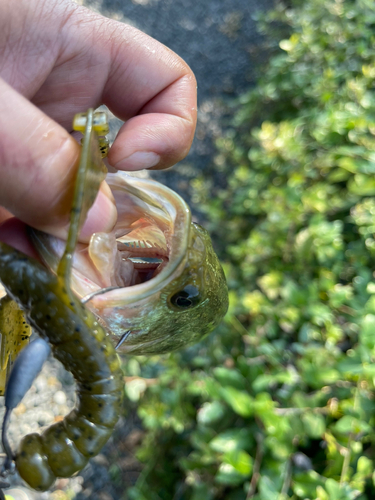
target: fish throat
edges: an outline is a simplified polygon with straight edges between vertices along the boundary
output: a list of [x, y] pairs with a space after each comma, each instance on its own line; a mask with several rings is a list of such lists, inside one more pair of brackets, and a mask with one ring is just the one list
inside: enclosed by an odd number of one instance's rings
[[155, 242], [148, 240], [141, 240], [124, 242], [120, 239], [117, 239], [117, 248], [121, 262], [121, 275], [127, 277], [123, 282], [122, 286], [133, 286], [150, 280], [158, 274], [167, 264], [169, 260], [168, 249], [160, 246]]

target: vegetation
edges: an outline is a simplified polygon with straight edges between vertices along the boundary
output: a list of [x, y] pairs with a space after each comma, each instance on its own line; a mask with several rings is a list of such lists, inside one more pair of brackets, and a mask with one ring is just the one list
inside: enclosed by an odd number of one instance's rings
[[210, 220], [210, 230], [218, 242], [230, 289], [230, 310], [221, 327], [198, 346], [162, 359], [133, 358], [127, 365], [127, 374], [133, 377], [126, 387], [128, 398], [136, 404], [147, 433], [137, 457], [146, 465], [136, 485], [123, 496], [133, 500], [268, 500], [272, 499], [369, 500], [375, 497], [375, 363], [375, 5], [373, 0], [293, 0], [286, 6], [279, 4], [260, 24], [262, 30], [288, 32], [255, 89], [242, 97], [231, 130], [220, 140], [216, 166], [228, 178], [226, 187], [215, 191], [209, 180], [195, 180], [196, 198]]

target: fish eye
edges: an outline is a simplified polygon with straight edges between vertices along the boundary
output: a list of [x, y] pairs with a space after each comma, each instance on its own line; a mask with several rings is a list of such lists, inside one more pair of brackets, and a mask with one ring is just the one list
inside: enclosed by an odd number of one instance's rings
[[172, 305], [180, 309], [187, 309], [198, 305], [201, 300], [201, 296], [199, 290], [195, 286], [191, 285], [187, 285], [187, 286], [177, 292], [171, 297], [170, 301]]

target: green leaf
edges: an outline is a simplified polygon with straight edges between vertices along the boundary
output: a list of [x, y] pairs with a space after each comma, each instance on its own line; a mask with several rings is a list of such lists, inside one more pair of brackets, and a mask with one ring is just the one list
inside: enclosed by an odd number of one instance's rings
[[326, 428], [325, 420], [323, 416], [319, 414], [311, 412], [305, 412], [301, 417], [304, 427], [305, 431], [307, 435], [313, 438], [322, 438]]
[[347, 357], [343, 360], [337, 365], [338, 367], [339, 372], [343, 374], [354, 375], [359, 375], [363, 373], [363, 365], [361, 361], [360, 357], [357, 353], [355, 356], [351, 357]]
[[225, 407], [220, 401], [215, 401], [210, 403], [205, 403], [198, 411], [197, 416], [197, 420], [199, 424], [205, 425], [209, 425], [218, 421], [224, 416], [225, 412]]
[[244, 417], [248, 417], [252, 415], [254, 410], [253, 398], [245, 391], [240, 391], [231, 387], [223, 387], [220, 391], [221, 395], [228, 405], [232, 408], [234, 412]]
[[374, 469], [372, 460], [365, 456], [361, 456], [358, 460], [357, 465], [357, 472], [364, 476], [366, 476], [371, 475]]
[[241, 390], [245, 389], [246, 381], [242, 374], [238, 371], [233, 369], [229, 369], [224, 367], [216, 367], [213, 371], [215, 378], [219, 381], [221, 385], [226, 386], [231, 386], [237, 389]]
[[316, 490], [317, 486], [324, 484], [323, 479], [316, 471], [311, 470], [306, 472], [301, 473], [297, 473], [294, 475], [294, 479], [292, 487], [294, 492], [298, 497], [303, 498], [315, 498]]
[[371, 314], [367, 314], [362, 320], [361, 325], [360, 335], [360, 339], [361, 343], [370, 349], [373, 349], [375, 345], [375, 315]]
[[245, 428], [241, 428], [239, 429], [229, 429], [223, 432], [210, 441], [209, 446], [214, 451], [223, 453], [232, 451], [239, 450], [249, 449], [253, 442], [252, 434], [251, 431]]
[[228, 463], [222, 463], [219, 468], [218, 472], [215, 477], [215, 483], [231, 486], [235, 486], [240, 484], [243, 482], [244, 478], [243, 474], [237, 472], [233, 466]]
[[332, 427], [335, 431], [342, 434], [355, 433], [361, 433], [359, 432], [369, 433], [372, 431], [372, 427], [367, 422], [351, 416], [349, 415], [345, 415]]
[[329, 496], [329, 500], [339, 500], [342, 498], [341, 493], [341, 489], [340, 484], [336, 481], [332, 479], [328, 478], [325, 484], [325, 488]]
[[266, 500], [275, 499], [278, 497], [279, 492], [279, 488], [277, 484], [270, 478], [266, 475], [262, 475], [259, 481], [259, 489], [260, 495], [262, 500]]
[[223, 463], [227, 463], [231, 465], [237, 472], [244, 476], [249, 476], [252, 471], [252, 467], [253, 461], [251, 457], [248, 453], [243, 450], [234, 450], [224, 454], [223, 459]]
[[142, 394], [143, 394], [147, 387], [146, 381], [144, 379], [140, 378], [135, 378], [137, 379], [132, 380], [125, 385], [125, 391], [130, 400], [135, 402], [139, 400]]

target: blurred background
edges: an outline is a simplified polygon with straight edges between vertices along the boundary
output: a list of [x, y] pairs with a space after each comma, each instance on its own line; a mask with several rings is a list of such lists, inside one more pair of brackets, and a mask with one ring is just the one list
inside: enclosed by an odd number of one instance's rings
[[[124, 362], [125, 382], [124, 413], [112, 439], [102, 452], [75, 479], [58, 481], [53, 492], [29, 498], [61, 500], [307, 500], [370, 500], [375, 498], [375, 439], [374, 435], [375, 225], [375, 5], [372, 0], [296, 0], [265, 2], [236, 0], [192, 2], [181, 0], [135, 0], [128, 2], [105, 0], [85, 5], [146, 31], [185, 58], [197, 75], [199, 91], [199, 125], [191, 154], [174, 169], [154, 175], [187, 198], [195, 215], [209, 229], [226, 272], [230, 293], [230, 310], [219, 328], [198, 345], [165, 357], [131, 357]], [[61, 372], [53, 372], [33, 394], [44, 394], [51, 385], [60, 395], [60, 412], [65, 394], [74, 391], [70, 382], [61, 389]], [[25, 402], [24, 415], [33, 420]]]

